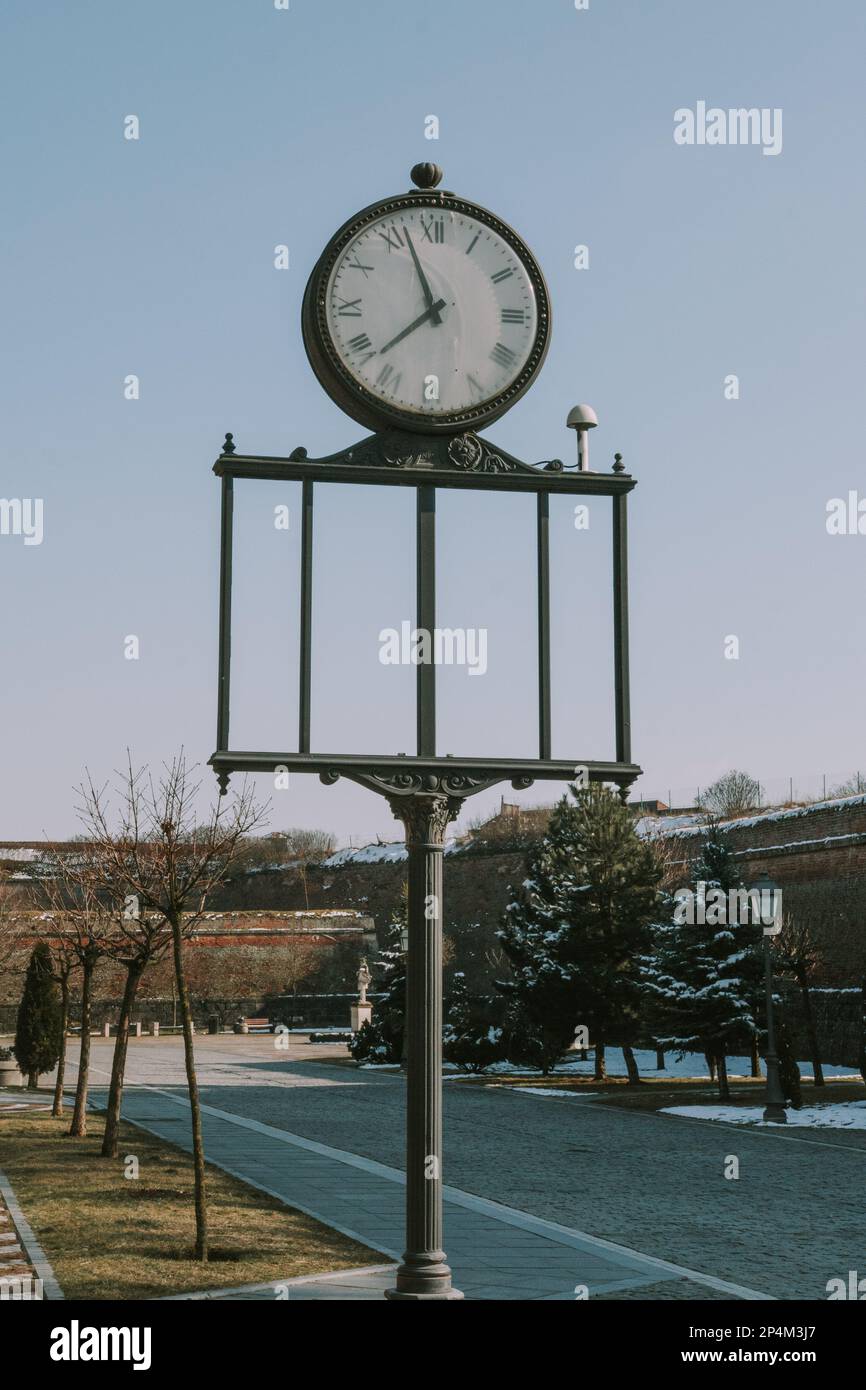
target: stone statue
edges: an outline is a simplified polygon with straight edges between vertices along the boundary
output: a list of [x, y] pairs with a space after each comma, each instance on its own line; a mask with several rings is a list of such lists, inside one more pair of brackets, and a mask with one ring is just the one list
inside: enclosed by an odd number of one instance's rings
[[363, 1005], [367, 1005], [367, 990], [372, 982], [372, 976], [367, 964], [366, 958], [362, 957], [357, 977], [357, 982], [359, 993], [359, 1004]]

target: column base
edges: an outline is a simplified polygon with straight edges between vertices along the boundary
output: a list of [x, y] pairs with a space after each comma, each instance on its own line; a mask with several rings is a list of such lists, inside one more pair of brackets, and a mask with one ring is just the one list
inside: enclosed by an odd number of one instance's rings
[[439, 1251], [414, 1260], [411, 1256], [404, 1257], [404, 1261], [397, 1269], [395, 1287], [384, 1292], [387, 1300], [408, 1301], [463, 1300], [463, 1293], [453, 1288], [451, 1282], [451, 1270], [445, 1262], [444, 1252]]
[[771, 1122], [781, 1124], [787, 1123], [787, 1117], [785, 1105], [772, 1103], [766, 1105], [763, 1115], [764, 1122]]
[[386, 1290], [384, 1296], [387, 1301], [430, 1301], [453, 1300], [464, 1300], [464, 1295], [460, 1290], [452, 1289], [435, 1293], [414, 1293], [402, 1292], [396, 1289]]

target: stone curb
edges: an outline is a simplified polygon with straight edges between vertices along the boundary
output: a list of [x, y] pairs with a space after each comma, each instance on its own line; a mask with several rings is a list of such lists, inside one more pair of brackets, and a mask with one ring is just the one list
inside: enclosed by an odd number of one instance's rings
[[38, 1278], [42, 1281], [43, 1298], [47, 1300], [61, 1300], [65, 1297], [48, 1260], [21, 1208], [6, 1175], [0, 1169], [0, 1195], [8, 1208], [9, 1214], [18, 1233], [21, 1245]]

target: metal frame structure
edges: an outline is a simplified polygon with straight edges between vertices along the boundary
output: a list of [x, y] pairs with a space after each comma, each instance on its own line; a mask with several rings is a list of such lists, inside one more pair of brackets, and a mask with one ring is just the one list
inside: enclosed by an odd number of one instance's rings
[[[636, 484], [616, 454], [612, 473], [566, 472], [558, 459], [531, 466], [471, 432], [447, 436], [387, 431], [371, 435], [345, 451], [314, 460], [300, 447], [286, 458], [238, 455], [230, 433], [213, 468], [222, 484], [217, 748], [210, 760], [224, 792], [231, 772], [273, 772], [276, 767], [318, 775], [325, 784], [345, 777], [386, 797], [395, 815], [404, 825], [408, 856], [407, 1057], [407, 1246], [390, 1298], [413, 1301], [458, 1298], [442, 1246], [442, 857], [447, 826], [459, 813], [465, 798], [505, 780], [522, 789], [539, 780], [571, 781], [581, 773], [584, 780], [617, 784], [624, 799], [641, 769], [631, 761], [628, 642], [627, 497]], [[314, 499], [316, 481], [416, 488], [416, 608], [418, 629], [433, 632], [436, 617], [435, 556], [436, 492], [440, 487], [521, 492], [535, 495], [537, 512], [538, 666], [538, 757], [534, 759], [439, 757], [436, 750], [436, 666], [418, 664], [416, 696], [417, 752], [411, 757], [312, 751], [310, 735], [313, 591]], [[297, 751], [235, 751], [230, 744], [231, 610], [234, 479], [294, 480], [302, 483], [299, 718]], [[560, 495], [612, 498], [615, 738], [614, 762], [576, 756], [563, 761], [551, 757], [549, 497]]]
[[[460, 798], [507, 779], [524, 788], [536, 780], [572, 780], [578, 767], [586, 768], [589, 781], [613, 782], [625, 791], [641, 771], [631, 760], [628, 640], [627, 498], [637, 481], [625, 472], [617, 454], [612, 474], [565, 472], [558, 460], [531, 466], [473, 434], [425, 439], [415, 435], [376, 434], [343, 452], [312, 460], [301, 447], [286, 458], [237, 454], [231, 434], [212, 470], [222, 479], [222, 499], [217, 747], [209, 763], [223, 780], [233, 771], [270, 772], [278, 765], [299, 772], [317, 773], [327, 783], [346, 777], [387, 795], [405, 795], [417, 790], [442, 790]], [[417, 627], [430, 632], [435, 626], [435, 536], [436, 492], [439, 487], [528, 492], [536, 495], [538, 600], [538, 758], [507, 759], [438, 757], [436, 751], [436, 669], [432, 663], [419, 663], [417, 677], [417, 749], [415, 757], [310, 750], [314, 515], [314, 488], [316, 482], [413, 486], [417, 493], [416, 531]], [[299, 729], [297, 750], [237, 751], [230, 746], [230, 703], [233, 488], [235, 478], [302, 482]], [[561, 494], [612, 498], [615, 738], [615, 761], [551, 757], [549, 498]]]

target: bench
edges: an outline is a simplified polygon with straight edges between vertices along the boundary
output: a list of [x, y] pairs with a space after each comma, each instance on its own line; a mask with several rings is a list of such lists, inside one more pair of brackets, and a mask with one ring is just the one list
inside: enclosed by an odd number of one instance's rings
[[234, 1025], [234, 1031], [237, 1033], [270, 1033], [272, 1029], [269, 1019], [265, 1018], [243, 1018], [236, 1021]]

